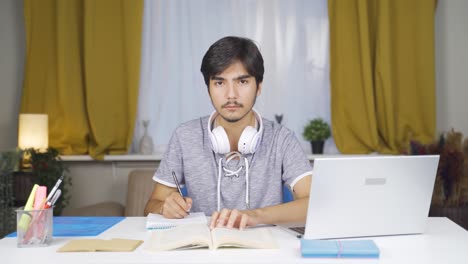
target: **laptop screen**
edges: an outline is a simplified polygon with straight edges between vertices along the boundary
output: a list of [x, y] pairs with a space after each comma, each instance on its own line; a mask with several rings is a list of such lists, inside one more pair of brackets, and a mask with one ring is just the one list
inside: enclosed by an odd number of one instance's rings
[[321, 158], [315, 159], [309, 200], [309, 204], [304, 238], [311, 239], [340, 238], [423, 233], [425, 228], [432, 196], [439, 158], [438, 154], [425, 156], [370, 156], [327, 158]]

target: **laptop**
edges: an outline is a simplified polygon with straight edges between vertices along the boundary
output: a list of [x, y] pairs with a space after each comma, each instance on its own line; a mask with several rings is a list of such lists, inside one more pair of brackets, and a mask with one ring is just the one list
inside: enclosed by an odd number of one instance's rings
[[318, 158], [314, 160], [314, 165], [304, 237], [306, 239], [325, 239], [359, 237], [413, 234], [419, 234], [424, 232], [428, 216], [439, 159], [439, 155], [427, 155], [423, 156], [369, 156], [329, 158]]

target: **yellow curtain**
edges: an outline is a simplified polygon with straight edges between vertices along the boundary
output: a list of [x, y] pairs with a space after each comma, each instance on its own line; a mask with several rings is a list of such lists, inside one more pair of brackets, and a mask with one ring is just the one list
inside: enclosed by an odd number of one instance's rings
[[367, 153], [376, 151], [382, 153], [398, 153], [405, 149], [410, 139], [414, 139], [426, 143], [434, 140], [435, 130], [435, 76], [434, 21], [436, 0], [345, 0], [329, 0], [330, 50], [331, 105], [333, 134], [338, 149], [343, 153]]
[[62, 154], [89, 154], [99, 160], [105, 154], [117, 154], [126, 153], [131, 142], [135, 119], [138, 89], [143, 3], [142, 0], [101, 0], [97, 1], [87, 0], [44, 0], [40, 1], [24, 0], [24, 7], [26, 38], [26, 58], [21, 109], [21, 113], [47, 113], [49, 117], [49, 145], [59, 149]]

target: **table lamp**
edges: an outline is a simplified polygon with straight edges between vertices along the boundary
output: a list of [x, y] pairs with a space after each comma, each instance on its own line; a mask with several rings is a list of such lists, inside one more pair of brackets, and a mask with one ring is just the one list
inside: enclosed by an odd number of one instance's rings
[[18, 147], [22, 152], [20, 161], [19, 170], [15, 174], [13, 178], [14, 194], [15, 206], [21, 206], [25, 204], [33, 185], [37, 180], [31, 172], [32, 169], [30, 157], [31, 159], [30, 153], [26, 150], [31, 149], [35, 149], [36, 151], [43, 152], [47, 151], [48, 145], [48, 114], [28, 114], [19, 114], [18, 141]]
[[[41, 152], [45, 152], [48, 147], [48, 114], [27, 114], [20, 114], [19, 117], [18, 142], [18, 147], [23, 151], [33, 148]], [[30, 164], [28, 152], [24, 152], [21, 162], [21, 169], [26, 170], [30, 169]]]
[[23, 150], [30, 148], [38, 149], [45, 151], [48, 147], [48, 114], [20, 114], [19, 119], [19, 128], [18, 143], [18, 147]]

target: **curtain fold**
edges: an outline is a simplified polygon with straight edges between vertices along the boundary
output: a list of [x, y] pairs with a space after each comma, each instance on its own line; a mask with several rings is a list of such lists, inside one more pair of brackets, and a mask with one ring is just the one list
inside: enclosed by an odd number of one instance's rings
[[126, 153], [132, 138], [137, 104], [143, 1], [108, 1], [69, 0], [65, 1], [53, 0], [38, 1], [24, 0], [24, 8], [26, 39], [26, 57], [21, 113], [47, 113], [49, 117], [49, 146], [59, 149], [62, 154], [90, 154], [93, 158], [101, 159], [104, 154], [115, 154]]
[[410, 139], [426, 142], [433, 141], [435, 132], [435, 75], [434, 20], [436, 0], [417, 0], [413, 1], [397, 0], [353, 0], [347, 1], [329, 0], [330, 40], [331, 111], [333, 133], [337, 147], [343, 153], [367, 153], [376, 151], [382, 153], [400, 153], [407, 145]]

